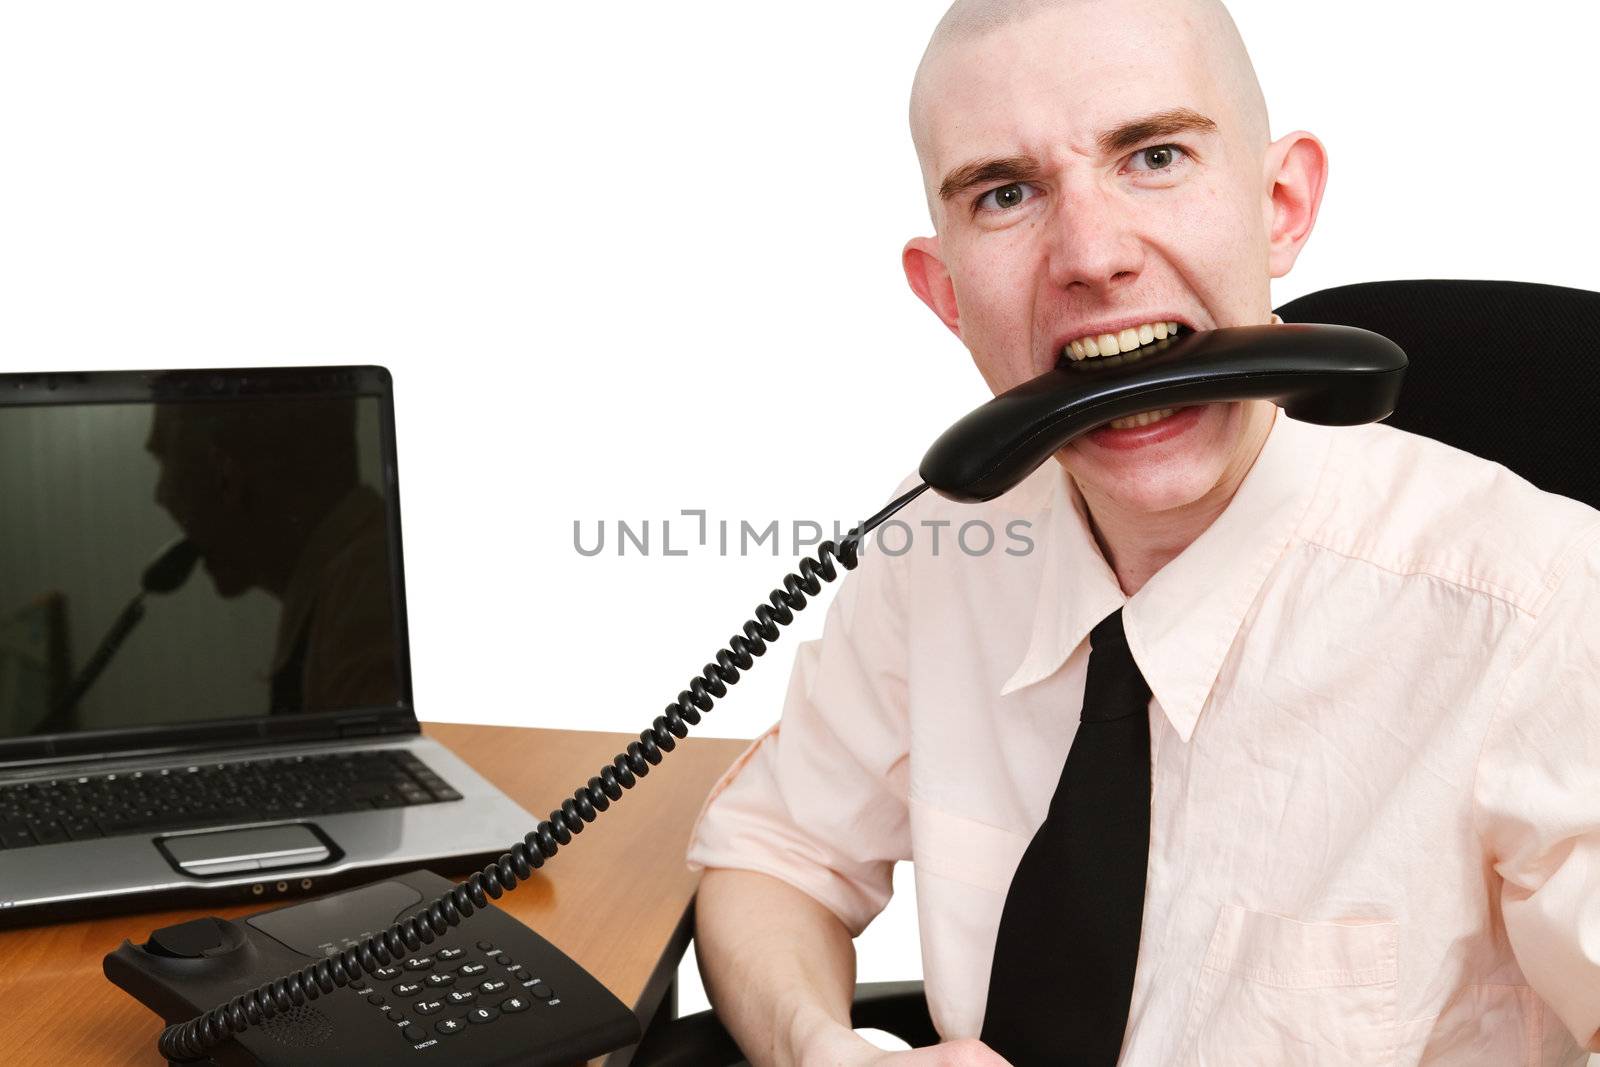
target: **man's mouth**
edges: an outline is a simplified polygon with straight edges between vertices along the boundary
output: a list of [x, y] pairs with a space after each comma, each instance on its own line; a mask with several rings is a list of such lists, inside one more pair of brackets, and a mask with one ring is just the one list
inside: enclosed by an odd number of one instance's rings
[[[1111, 365], [1120, 365], [1130, 353], [1139, 353], [1131, 357], [1137, 360], [1146, 346], [1167, 347], [1162, 343], [1180, 336], [1186, 328], [1174, 321], [1146, 323], [1122, 329], [1118, 332], [1086, 335], [1064, 345], [1059, 354], [1059, 360], [1075, 362], [1100, 359], [1111, 360]], [[1116, 419], [1106, 424], [1113, 429], [1133, 429], [1163, 420], [1176, 412], [1179, 408], [1165, 408]]]
[[1062, 358], [1074, 360], [1115, 356], [1161, 340], [1178, 336], [1183, 329], [1177, 321], [1147, 323], [1123, 329], [1118, 332], [1084, 336], [1063, 346], [1060, 354]]

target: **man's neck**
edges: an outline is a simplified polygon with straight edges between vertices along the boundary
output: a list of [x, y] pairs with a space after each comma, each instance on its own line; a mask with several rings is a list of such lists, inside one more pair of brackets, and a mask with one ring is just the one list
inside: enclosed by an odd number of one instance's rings
[[1183, 506], [1156, 513], [1127, 511], [1109, 500], [1085, 498], [1092, 531], [1101, 550], [1125, 594], [1131, 597], [1158, 571], [1187, 548], [1225, 510], [1263, 449], [1277, 414], [1275, 405], [1249, 405], [1246, 410], [1251, 412], [1244, 431], [1244, 439], [1219, 481], [1204, 496]]

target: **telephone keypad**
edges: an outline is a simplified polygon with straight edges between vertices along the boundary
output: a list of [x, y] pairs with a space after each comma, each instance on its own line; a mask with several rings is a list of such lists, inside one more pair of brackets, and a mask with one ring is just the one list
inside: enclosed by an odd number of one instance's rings
[[[477, 944], [484, 956], [473, 960], [469, 949], [457, 947], [435, 947], [431, 955], [407, 958], [374, 974], [404, 977], [389, 990], [395, 997], [410, 1000], [411, 1012], [420, 1022], [406, 1016], [395, 1005], [386, 1005], [383, 995], [360, 979], [350, 984], [414, 1045], [430, 1038], [426, 1025], [431, 1021], [433, 1033], [446, 1037], [463, 1031], [469, 1024], [486, 1025], [505, 1015], [527, 1012], [536, 1002], [557, 1004], [552, 988], [487, 940]], [[445, 989], [457, 983], [457, 975], [469, 978], [484, 976], [473, 988]], [[435, 969], [436, 962], [456, 965], [450, 970]], [[427, 999], [432, 991], [439, 999]], [[411, 1000], [421, 993], [424, 998]]]

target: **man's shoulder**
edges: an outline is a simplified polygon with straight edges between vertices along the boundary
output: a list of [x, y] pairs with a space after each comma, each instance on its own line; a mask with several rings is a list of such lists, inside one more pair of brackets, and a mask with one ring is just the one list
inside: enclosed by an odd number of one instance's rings
[[1379, 423], [1335, 429], [1327, 478], [1308, 513], [1302, 530], [1305, 539], [1351, 557], [1404, 573], [1426, 573], [1509, 601], [1523, 610], [1533, 610], [1572, 546], [1600, 525], [1600, 510], [1580, 501], [1542, 490], [1508, 467], [1431, 438]]

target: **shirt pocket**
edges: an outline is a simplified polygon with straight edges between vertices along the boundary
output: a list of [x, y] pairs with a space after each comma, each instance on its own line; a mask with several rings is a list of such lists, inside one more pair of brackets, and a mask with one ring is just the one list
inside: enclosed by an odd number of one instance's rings
[[1372, 1067], [1396, 1061], [1398, 923], [1388, 921], [1307, 922], [1225, 904], [1214, 928], [1188, 1014], [1177, 1063], [1191, 1067]]

